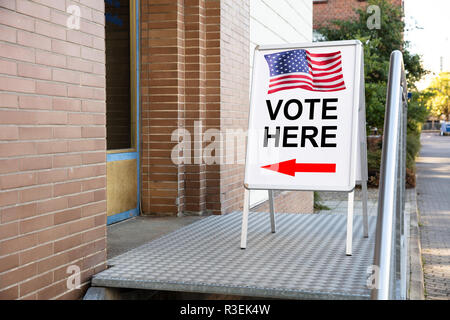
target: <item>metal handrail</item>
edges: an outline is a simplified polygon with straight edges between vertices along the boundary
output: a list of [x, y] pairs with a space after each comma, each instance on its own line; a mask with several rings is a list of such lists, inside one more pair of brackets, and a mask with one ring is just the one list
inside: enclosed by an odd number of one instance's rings
[[374, 260], [375, 272], [375, 285], [372, 291], [371, 297], [378, 300], [397, 299], [406, 299], [406, 260], [402, 257], [406, 255], [405, 216], [404, 217], [405, 190], [406, 154], [406, 134], [407, 90], [406, 79], [402, 53], [397, 50], [391, 53], [386, 105], [380, 181]]

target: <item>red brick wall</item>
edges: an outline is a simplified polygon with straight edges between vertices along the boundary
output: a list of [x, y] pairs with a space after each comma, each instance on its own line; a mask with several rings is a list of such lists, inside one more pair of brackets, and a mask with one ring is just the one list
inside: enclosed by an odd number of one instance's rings
[[206, 4], [207, 0], [184, 0], [184, 33], [185, 37], [184, 41], [185, 49], [185, 95], [184, 128], [188, 130], [191, 134], [192, 140], [192, 149], [193, 163], [184, 165], [183, 201], [184, 207], [181, 211], [195, 213], [202, 213], [206, 211], [206, 165], [198, 156], [205, 145], [200, 134], [197, 136], [193, 135], [195, 128], [195, 123], [200, 122], [204, 128], [206, 125], [206, 111], [207, 107], [206, 86], [206, 49], [207, 51], [206, 28], [207, 11]]
[[[206, 114], [205, 129], [220, 129], [222, 124], [220, 111], [222, 91], [220, 77], [223, 58], [221, 54], [221, 46], [220, 42], [221, 36], [221, 1], [217, 0], [206, 0], [206, 37], [207, 41], [206, 50], [206, 97], [207, 101], [206, 106]], [[206, 167], [206, 200], [207, 212], [218, 214], [222, 213], [220, 170], [220, 164], [213, 164]]]
[[[356, 18], [357, 15], [355, 14], [354, 9], [359, 9], [364, 8], [368, 5], [368, 1], [350, 0], [328, 0], [321, 2], [313, 2], [313, 28], [315, 29], [319, 27], [325, 25], [333, 20], [347, 20]], [[401, 6], [404, 0], [390, 0], [391, 3]]]
[[184, 168], [173, 163], [171, 159], [171, 152], [176, 143], [171, 141], [172, 132], [178, 128], [184, 126], [184, 9], [182, 0], [173, 1], [167, 0], [153, 0], [149, 1], [141, 1], [141, 132], [142, 145], [141, 166], [142, 192], [141, 196], [143, 213], [148, 214], [154, 213], [174, 215], [183, 210], [183, 195], [184, 187], [183, 172]]
[[[275, 212], [282, 213], [314, 213], [313, 202], [313, 196], [312, 192], [296, 191], [274, 191], [274, 204]], [[269, 202], [268, 200], [250, 209], [250, 211], [255, 212], [270, 212]]]
[[[83, 0], [73, 3], [81, 7], [81, 30], [71, 30], [66, 27], [66, 1], [54, 0], [1, 0], [0, 5], [0, 299], [34, 299], [77, 298], [81, 297], [91, 275], [105, 268], [106, 254], [106, 213], [105, 96], [104, 13], [104, 0]], [[69, 265], [78, 265], [81, 269], [82, 289], [68, 292], [66, 281], [69, 275], [66, 271]]]

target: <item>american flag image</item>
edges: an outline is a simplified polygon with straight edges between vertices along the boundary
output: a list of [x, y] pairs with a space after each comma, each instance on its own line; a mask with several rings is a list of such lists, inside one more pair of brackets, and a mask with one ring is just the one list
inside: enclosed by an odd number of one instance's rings
[[339, 51], [328, 53], [311, 53], [307, 50], [301, 49], [287, 51], [264, 55], [270, 70], [270, 80], [268, 94], [270, 94], [284, 90], [294, 89], [298, 88], [313, 91], [319, 91], [324, 92], [344, 90], [345, 86], [342, 70], [341, 52]]

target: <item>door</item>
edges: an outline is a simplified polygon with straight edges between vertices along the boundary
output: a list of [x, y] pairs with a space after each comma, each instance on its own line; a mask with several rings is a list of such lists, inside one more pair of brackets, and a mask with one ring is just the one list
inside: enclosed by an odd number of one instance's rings
[[139, 23], [138, 0], [105, 0], [105, 20], [106, 74], [106, 126], [107, 148], [107, 225], [139, 215], [139, 210], [139, 110], [139, 33], [138, 29]]

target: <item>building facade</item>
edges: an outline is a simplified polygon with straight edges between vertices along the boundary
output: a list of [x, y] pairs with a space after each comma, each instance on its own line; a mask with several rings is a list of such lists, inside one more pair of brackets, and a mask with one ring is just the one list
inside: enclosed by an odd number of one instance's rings
[[[0, 299], [79, 299], [86, 290], [92, 275], [106, 268], [106, 225], [138, 215], [226, 214], [242, 208], [245, 142], [238, 133], [247, 129], [251, 56], [256, 44], [312, 41], [312, 1], [285, 0], [274, 2], [259, 0], [89, 0], [69, 1], [47, 0], [1, 0], [0, 5]], [[275, 205], [284, 212], [309, 213], [314, 209], [312, 192], [278, 192]], [[253, 193], [253, 210], [268, 210], [265, 193]], [[205, 159], [208, 152], [216, 161], [209, 163]], [[224, 161], [225, 154], [233, 154], [233, 161]]]
[[[356, 18], [357, 14], [355, 13], [355, 9], [361, 9], [365, 8], [368, 4], [368, 0], [313, 0], [313, 28], [314, 30], [322, 26], [326, 26], [330, 22], [333, 20], [348, 20]], [[403, 4], [403, 0], [388, 0], [393, 4], [400, 6], [404, 5]]]

